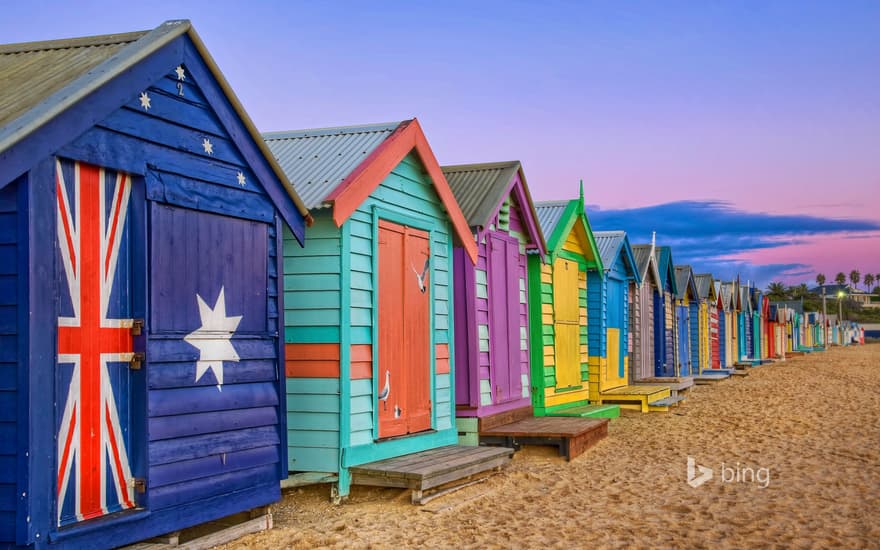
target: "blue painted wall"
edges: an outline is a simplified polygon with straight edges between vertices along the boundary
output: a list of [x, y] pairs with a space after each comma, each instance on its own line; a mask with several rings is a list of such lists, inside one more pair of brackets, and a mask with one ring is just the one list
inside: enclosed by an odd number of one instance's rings
[[18, 294], [19, 290], [18, 257], [19, 248], [17, 242], [21, 227], [17, 201], [20, 184], [13, 183], [0, 191], [0, 541], [12, 541], [15, 537], [17, 458], [18, 413], [17, 371], [18, 347]]
[[689, 334], [690, 342], [689, 340], [692, 374], [694, 375], [699, 374], [700, 369], [699, 346], [699, 338], [700, 306], [698, 301], [692, 300], [689, 304]]

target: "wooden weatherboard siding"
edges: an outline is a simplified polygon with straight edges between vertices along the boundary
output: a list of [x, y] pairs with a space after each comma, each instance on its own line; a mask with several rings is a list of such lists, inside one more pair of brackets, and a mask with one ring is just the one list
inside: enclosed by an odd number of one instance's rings
[[[589, 352], [588, 331], [588, 301], [594, 291], [588, 281], [588, 273], [602, 274], [603, 268], [584, 210], [582, 198], [568, 202], [558, 222], [551, 228], [543, 227], [547, 240], [548, 254], [546, 262], [534, 254], [528, 256], [531, 376], [533, 408], [536, 416], [552, 415], [556, 409], [589, 404]], [[539, 218], [542, 208], [548, 208], [538, 204]]]
[[15, 540], [18, 474], [20, 458], [18, 454], [19, 399], [18, 382], [20, 377], [18, 360], [20, 347], [18, 339], [21, 309], [17, 306], [21, 300], [20, 292], [23, 287], [23, 274], [20, 268], [20, 256], [19, 235], [26, 233], [25, 216], [19, 215], [23, 205], [25, 177], [0, 190], [0, 543]]
[[[538, 231], [533, 208], [519, 163], [509, 163], [515, 170], [512, 177], [497, 194], [489, 193], [482, 201], [491, 201], [496, 206], [484, 219], [468, 218], [477, 242], [478, 257], [476, 265], [468, 261], [463, 249], [456, 247], [454, 254], [454, 271], [456, 330], [456, 413], [458, 417], [482, 417], [531, 406], [529, 370], [527, 248], [543, 255], [544, 243]], [[469, 182], [461, 173], [472, 173], [499, 165], [486, 164], [444, 169], [455, 191], [471, 192]]]
[[[24, 178], [0, 181], [0, 402], [0, 545], [103, 547], [127, 544], [275, 502], [280, 497], [279, 480], [286, 476], [279, 325], [282, 212], [295, 217], [294, 230], [301, 235], [305, 219], [262, 151], [244, 116], [187, 22], [171, 22], [145, 36], [174, 34], [172, 40], [125, 69], [125, 78], [114, 80], [64, 111], [35, 134], [47, 151], [37, 154], [15, 149], [10, 155], [27, 166]], [[79, 427], [107, 413], [108, 435], [97, 444], [69, 430], [67, 411], [76, 410]], [[77, 467], [105, 451], [113, 458], [103, 479]], [[208, 340], [222, 344], [223, 353], [203, 362], [200, 349]], [[96, 404], [88, 392], [98, 382], [112, 389]], [[11, 511], [6, 503], [12, 474], [18, 499]], [[102, 230], [106, 232], [108, 257], [96, 253]], [[118, 360], [92, 359], [112, 345]], [[114, 280], [103, 301], [96, 300], [103, 281]], [[8, 394], [17, 395], [16, 416], [8, 412]], [[118, 327], [97, 325], [100, 316], [119, 321]], [[6, 446], [11, 445], [19, 460], [10, 465]], [[133, 352], [143, 352], [141, 363], [127, 364]], [[133, 320], [144, 320], [140, 334], [130, 328]], [[69, 484], [56, 487], [58, 478], [69, 478]], [[106, 515], [98, 524], [81, 521]], [[135, 491], [135, 478], [143, 482], [143, 491]], [[75, 379], [82, 392], [68, 391]], [[60, 449], [54, 438], [71, 442]], [[100, 375], [101, 360], [110, 376]], [[112, 512], [135, 508], [122, 516]]]
[[[338, 474], [338, 495], [347, 495], [351, 486], [350, 467], [395, 456], [417, 452], [457, 442], [457, 432], [454, 426], [453, 380], [452, 257], [454, 231], [450, 219], [419, 154], [413, 152], [398, 160], [390, 172], [337, 227], [332, 208], [313, 210], [315, 224], [308, 230], [305, 248], [296, 247], [291, 236], [286, 236], [284, 249], [285, 339], [287, 349], [288, 467], [291, 472], [325, 472]], [[403, 432], [418, 431], [395, 439], [384, 439], [380, 427], [380, 410], [387, 402], [379, 400], [387, 375], [380, 371], [379, 292], [380, 223], [407, 229], [425, 236], [424, 250], [430, 255], [417, 266], [404, 265], [400, 275], [404, 284], [417, 284], [416, 269], [426, 283], [425, 294], [429, 298], [425, 349], [419, 348], [429, 370], [420, 388], [425, 398], [414, 395], [408, 403], [428, 401], [426, 427], [414, 422]], [[403, 390], [394, 377], [391, 382], [390, 400]], [[403, 338], [401, 343], [411, 346], [412, 339]]]

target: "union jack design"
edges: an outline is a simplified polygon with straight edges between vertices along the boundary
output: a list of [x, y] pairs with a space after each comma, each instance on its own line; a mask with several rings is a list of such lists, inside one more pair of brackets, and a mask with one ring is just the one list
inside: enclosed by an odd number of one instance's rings
[[[77, 522], [134, 507], [133, 484], [124, 435], [129, 431], [121, 426], [116, 394], [125, 395], [127, 385], [120, 375], [111, 376], [111, 364], [131, 361], [133, 353], [132, 319], [114, 317], [131, 315], [130, 307], [118, 305], [128, 300], [128, 269], [119, 267], [120, 247], [123, 241], [131, 190], [130, 176], [83, 163], [58, 160], [56, 164], [56, 180], [59, 246], [70, 304], [62, 299], [62, 309], [72, 309], [72, 316], [58, 315], [58, 362], [63, 378], [70, 377], [57, 437], [57, 496], [59, 525]], [[127, 246], [123, 246], [124, 257], [128, 257]]]

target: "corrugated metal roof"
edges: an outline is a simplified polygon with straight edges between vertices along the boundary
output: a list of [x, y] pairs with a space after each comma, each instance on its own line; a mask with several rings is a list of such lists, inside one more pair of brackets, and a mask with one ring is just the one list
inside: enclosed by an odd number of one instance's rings
[[651, 257], [651, 245], [635, 245], [632, 247], [637, 268], [641, 274], [643, 281], [647, 275], [647, 271]]
[[561, 218], [562, 215], [568, 205], [571, 201], [565, 200], [560, 201], [547, 201], [535, 203], [535, 207], [539, 224], [545, 239], [549, 239]]
[[676, 296], [680, 298], [686, 295], [688, 286], [693, 284], [693, 276], [692, 269], [688, 264], [683, 266], [675, 266], [675, 274], [677, 290]]
[[694, 276], [698, 294], [700, 298], [704, 300], [708, 299], [710, 294], [710, 290], [713, 286], [713, 279], [711, 274], [700, 274]]
[[4, 45], [0, 46], [0, 127], [5, 126], [26, 113], [66, 86], [115, 54], [124, 47], [146, 35], [148, 31], [128, 33]]
[[485, 226], [493, 216], [498, 205], [504, 199], [504, 195], [511, 181], [522, 167], [519, 161], [509, 161], [505, 162], [447, 166], [441, 168], [466, 219], [471, 227], [480, 226]]
[[266, 133], [262, 135], [270, 149], [308, 209], [323, 208], [325, 198], [340, 184], [383, 142], [404, 122], [389, 122], [385, 123]]
[[626, 235], [624, 231], [597, 231], [593, 233], [602, 262], [606, 270], [610, 270], [614, 264], [617, 255], [624, 240]]

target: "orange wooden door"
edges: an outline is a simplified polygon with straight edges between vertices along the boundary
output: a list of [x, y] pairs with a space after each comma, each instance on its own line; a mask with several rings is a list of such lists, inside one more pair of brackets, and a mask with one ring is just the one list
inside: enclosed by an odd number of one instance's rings
[[383, 220], [379, 221], [378, 291], [379, 349], [379, 393], [377, 399], [380, 438], [392, 437], [431, 429], [430, 364], [430, 246], [428, 233]]

